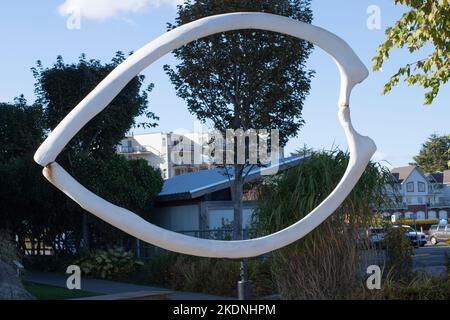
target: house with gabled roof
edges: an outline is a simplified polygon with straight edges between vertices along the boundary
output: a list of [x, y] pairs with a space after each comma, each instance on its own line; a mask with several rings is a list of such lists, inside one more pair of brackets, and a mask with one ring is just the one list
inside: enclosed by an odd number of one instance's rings
[[448, 219], [450, 212], [450, 169], [443, 172], [428, 173], [424, 173], [420, 167], [414, 165], [410, 165], [391, 169], [391, 171], [396, 187], [392, 194], [396, 194], [397, 203], [395, 207], [387, 209], [384, 215], [389, 215], [393, 214], [407, 218], [428, 219]]

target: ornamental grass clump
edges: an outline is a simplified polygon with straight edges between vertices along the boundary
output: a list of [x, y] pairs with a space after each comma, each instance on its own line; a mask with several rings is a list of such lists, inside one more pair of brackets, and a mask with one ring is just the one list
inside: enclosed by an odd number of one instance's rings
[[[337, 210], [317, 228], [300, 240], [271, 254], [272, 264], [272, 272], [282, 299], [343, 299], [350, 298], [355, 290], [360, 288], [368, 265], [375, 263], [371, 260], [375, 255], [365, 231], [375, 222], [377, 209], [386, 204], [387, 194], [386, 184], [392, 183], [388, 170], [372, 161], [351, 193]], [[345, 172], [349, 159], [349, 154], [341, 151], [315, 152], [296, 167], [283, 172], [264, 183], [260, 190], [259, 199], [259, 207], [255, 215], [255, 225], [260, 235], [270, 234], [295, 223], [309, 213], [327, 197], [336, 186]]]

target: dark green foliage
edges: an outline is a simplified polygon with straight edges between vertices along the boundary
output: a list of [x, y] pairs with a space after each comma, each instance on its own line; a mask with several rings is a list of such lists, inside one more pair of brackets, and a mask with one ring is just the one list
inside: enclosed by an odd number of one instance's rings
[[[161, 251], [142, 266], [133, 274], [122, 280], [129, 282], [153, 286], [158, 286], [177, 290], [199, 292], [234, 297], [236, 296], [236, 282], [239, 278], [239, 272], [240, 262], [233, 260], [203, 258], [183, 255], [167, 251]], [[276, 293], [276, 289], [272, 277], [270, 270], [270, 262], [266, 259], [252, 259], [248, 261], [249, 277], [253, 284], [252, 289], [255, 297], [259, 298]]]
[[39, 145], [42, 140], [44, 135], [42, 119], [43, 109], [38, 105], [28, 105], [24, 97], [22, 96], [16, 99], [14, 104], [0, 103], [0, 163], [12, 158], [21, 157], [25, 155], [29, 155]]
[[[73, 210], [67, 209], [71, 205], [62, 193], [57, 190], [43, 177], [41, 172], [42, 168], [34, 162], [31, 155], [24, 157], [12, 159], [6, 162], [0, 163], [0, 173], [4, 179], [0, 185], [0, 196], [2, 209], [0, 213], [2, 218], [0, 224], [5, 228], [13, 232], [18, 236], [20, 245], [25, 249], [25, 245], [24, 241], [27, 239], [40, 239], [51, 245], [58, 235], [65, 231], [72, 230], [81, 222], [80, 217]], [[63, 245], [66, 241], [61, 239], [60, 247], [54, 249], [57, 251], [62, 250], [66, 250], [67, 243]], [[38, 250], [39, 246], [34, 249]], [[37, 246], [41, 245], [36, 243]]]
[[[92, 237], [90, 242], [101, 247], [110, 247], [117, 244], [128, 245], [132, 238], [92, 216], [84, 220], [82, 215], [87, 213], [65, 195], [50, 184], [41, 174], [42, 168], [33, 161], [33, 154], [48, 132], [77, 104], [116, 66], [124, 59], [124, 55], [118, 52], [110, 64], [102, 64], [96, 60], [87, 61], [83, 55], [77, 64], [64, 64], [60, 56], [53, 67], [44, 69], [39, 62], [37, 68], [33, 69], [36, 80], [37, 103], [31, 106], [27, 105], [24, 97], [17, 98], [15, 104], [0, 104], [0, 174], [2, 178], [0, 185], [0, 228], [5, 228], [13, 232], [18, 238], [21, 248], [25, 250], [25, 240], [31, 240], [31, 254], [40, 254], [44, 246], [51, 248], [56, 255], [72, 255], [78, 252], [82, 243], [83, 234]], [[150, 167], [142, 160], [128, 161], [115, 154], [116, 145], [133, 125], [153, 126], [153, 123], [135, 123], [135, 117], [145, 115], [151, 120], [157, 119], [147, 108], [147, 92], [151, 90], [142, 91], [143, 77], [139, 76], [134, 78], [112, 103], [100, 114], [85, 126], [58, 158], [61, 165], [78, 179], [89, 189], [99, 194], [117, 205], [122, 206], [142, 215], [146, 206], [150, 206], [154, 197], [158, 194], [162, 186], [161, 172]]]
[[395, 228], [391, 227], [387, 229], [384, 241], [385, 241], [386, 253], [386, 268], [388, 275], [392, 280], [405, 279], [410, 279], [412, 272], [412, 255], [414, 254], [414, 250], [407, 235], [405, 229], [401, 227]]
[[147, 205], [149, 200], [154, 199], [158, 194], [162, 188], [163, 182], [160, 170], [152, 167], [143, 159], [129, 160], [122, 156], [118, 155], [114, 155], [107, 159], [95, 159], [87, 155], [79, 154], [72, 162], [76, 178], [89, 189], [100, 196], [117, 205], [122, 206], [134, 212], [143, 212], [143, 208]]
[[[153, 199], [158, 195], [162, 188], [163, 182], [160, 170], [152, 168], [144, 159], [132, 160], [127, 160], [123, 156], [115, 155], [107, 159], [95, 159], [86, 155], [80, 154], [72, 160], [73, 169], [75, 173], [75, 177], [85, 186], [90, 190], [114, 204], [130, 210], [139, 215], [145, 217], [144, 213], [146, 208], [152, 205]], [[106, 248], [114, 245], [134, 245], [131, 237], [113, 227], [107, 223], [99, 219], [92, 216], [88, 216], [89, 234], [92, 247]], [[79, 217], [83, 214], [83, 210], [75, 204], [75, 207], [71, 206], [72, 210], [76, 211]], [[131, 242], [122, 242], [128, 238]]]
[[74, 264], [79, 265], [83, 275], [106, 279], [112, 279], [130, 274], [136, 271], [138, 267], [143, 265], [142, 261], [137, 260], [132, 252], [123, 250], [123, 248], [117, 247], [116, 248], [104, 250], [95, 250], [90, 252], [79, 260], [75, 261]]
[[[103, 64], [98, 60], [87, 60], [83, 54], [77, 63], [65, 64], [62, 57], [58, 56], [55, 64], [50, 68], [44, 68], [38, 60], [36, 68], [32, 69], [36, 82], [35, 86], [39, 104], [44, 107], [44, 124], [47, 129], [52, 129], [80, 102], [119, 64], [126, 58], [118, 51], [110, 63]], [[132, 79], [113, 101], [98, 115], [87, 124], [72, 140], [66, 148], [73, 154], [80, 152], [89, 153], [97, 157], [107, 157], [115, 153], [115, 148], [126, 132], [135, 125], [147, 127], [155, 126], [154, 122], [136, 123], [134, 118], [145, 115], [151, 121], [158, 119], [152, 112], [148, 111], [148, 92], [152, 91], [153, 85], [142, 91], [145, 76], [139, 75]]]
[[[310, 91], [310, 80], [314, 73], [306, 68], [306, 61], [312, 50], [312, 44], [286, 35], [258, 30], [239, 30], [217, 34], [196, 40], [174, 51], [174, 55], [180, 62], [174, 69], [169, 66], [164, 67], [176, 89], [177, 95], [186, 101], [190, 112], [224, 134], [226, 129], [241, 130], [268, 130], [275, 129], [279, 131], [280, 145], [284, 146], [289, 138], [297, 135], [304, 122], [301, 116], [304, 100]], [[168, 30], [207, 16], [235, 12], [266, 12], [286, 16], [307, 23], [312, 22], [312, 12], [310, 8], [310, 0], [190, 0], [186, 0], [182, 6], [178, 6], [178, 14], [174, 24], [168, 24]], [[245, 181], [244, 169], [249, 160], [248, 143], [246, 146], [244, 164], [234, 163], [234, 179], [231, 186], [234, 204], [233, 239], [242, 239], [242, 207], [243, 185]]]
[[136, 281], [150, 285], [158, 285], [168, 287], [170, 286], [172, 275], [172, 267], [178, 259], [179, 254], [169, 251], [162, 250], [161, 252], [152, 257], [150, 261], [140, 268], [140, 269], [137, 273]]
[[423, 145], [418, 155], [414, 157], [415, 164], [421, 167], [424, 172], [432, 172], [443, 171], [447, 169], [450, 161], [450, 135], [442, 135], [432, 134]]
[[404, 281], [405, 280], [396, 281], [388, 279], [383, 289], [383, 298], [387, 300], [439, 300], [450, 301], [450, 281], [447, 279], [442, 279], [438, 277], [431, 277], [427, 275], [417, 275], [412, 280]]
[[[244, 30], [222, 33], [197, 40], [175, 51], [175, 57], [182, 61], [175, 69], [164, 66], [176, 88], [177, 94], [187, 102], [190, 111], [203, 121], [211, 121], [216, 129], [279, 129], [282, 144], [287, 142], [288, 137], [295, 136], [302, 125], [301, 113], [304, 100], [310, 89], [310, 79], [313, 73], [304, 66], [312, 48], [309, 43], [284, 35], [271, 32], [252, 30]], [[169, 25], [169, 29], [210, 15], [242, 11], [267, 12], [287, 16], [310, 24], [312, 17], [309, 1], [267, 0], [233, 0], [231, 1], [185, 1], [184, 7], [178, 7], [178, 16], [174, 25]]]

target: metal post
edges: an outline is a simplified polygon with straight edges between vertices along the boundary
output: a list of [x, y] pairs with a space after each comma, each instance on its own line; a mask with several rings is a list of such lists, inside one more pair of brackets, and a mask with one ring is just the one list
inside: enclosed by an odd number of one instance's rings
[[248, 267], [247, 260], [243, 259], [240, 263], [240, 275], [241, 279], [238, 283], [238, 299], [241, 300], [247, 300], [252, 299], [251, 285], [251, 281], [249, 280], [248, 279]]
[[[240, 281], [238, 281], [238, 299], [241, 300], [247, 300], [252, 299], [251, 281], [249, 280], [248, 279], [248, 264], [246, 259], [242, 259], [240, 263]], [[247, 239], [247, 237], [246, 230], [244, 229], [241, 234], [242, 234], [242, 238], [243, 240]]]
[[137, 259], [139, 259], [140, 261], [141, 257], [141, 251], [140, 240], [136, 238], [136, 255]]
[[417, 212], [415, 212], [414, 215], [414, 227], [416, 239], [417, 247], [420, 247], [420, 242], [418, 238], [417, 229], [416, 221], [417, 217]]

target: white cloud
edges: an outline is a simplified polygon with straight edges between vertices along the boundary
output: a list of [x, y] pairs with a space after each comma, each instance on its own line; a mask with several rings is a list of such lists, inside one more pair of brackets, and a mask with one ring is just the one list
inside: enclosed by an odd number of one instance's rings
[[158, 7], [162, 5], [174, 5], [182, 3], [182, 0], [66, 0], [63, 4], [58, 7], [58, 11], [61, 16], [69, 16], [77, 12], [82, 17], [87, 19], [102, 20], [128, 13], [136, 13], [144, 11], [152, 7]]

